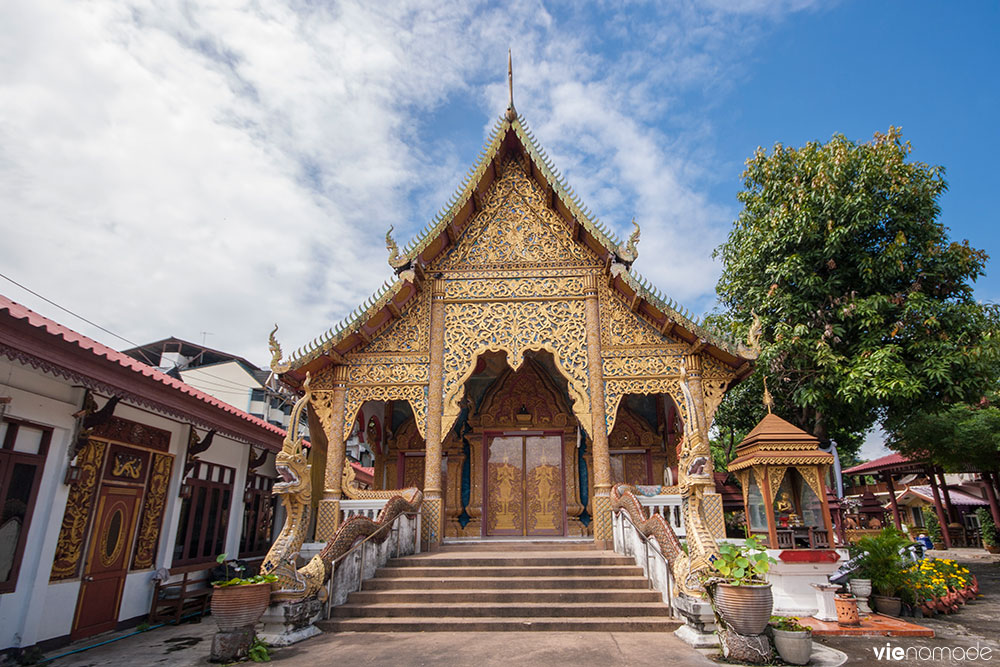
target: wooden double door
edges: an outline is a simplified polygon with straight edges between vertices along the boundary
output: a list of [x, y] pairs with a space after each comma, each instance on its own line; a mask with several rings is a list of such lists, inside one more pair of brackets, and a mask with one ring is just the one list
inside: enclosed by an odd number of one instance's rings
[[486, 536], [560, 536], [565, 534], [566, 524], [561, 434], [496, 434], [485, 437], [485, 513], [484, 532]]

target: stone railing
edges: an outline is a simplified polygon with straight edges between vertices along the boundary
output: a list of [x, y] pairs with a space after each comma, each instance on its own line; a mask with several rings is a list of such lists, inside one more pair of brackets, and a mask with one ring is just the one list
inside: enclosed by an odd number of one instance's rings
[[382, 509], [388, 501], [388, 499], [375, 499], [349, 500], [345, 499], [340, 501], [341, 517], [341, 523], [353, 516], [365, 516], [373, 520], [375, 520]]
[[639, 502], [649, 514], [660, 514], [672, 529], [678, 538], [683, 539], [686, 535], [686, 531], [682, 509], [682, 497], [678, 494], [668, 494], [670, 495], [636, 496]]

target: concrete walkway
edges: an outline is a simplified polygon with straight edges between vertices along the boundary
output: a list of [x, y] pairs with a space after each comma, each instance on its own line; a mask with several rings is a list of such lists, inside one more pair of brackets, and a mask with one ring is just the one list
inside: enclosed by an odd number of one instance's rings
[[[666, 663], [679, 667], [718, 667], [714, 663], [669, 633], [608, 633], [602, 632], [568, 633], [520, 632], [488, 633], [467, 632], [395, 633], [347, 633], [321, 635], [291, 647], [272, 649], [272, 662], [290, 666], [327, 664], [417, 666], [423, 665], [450, 666], [565, 665], [579, 667], [594, 665], [661, 666]], [[164, 627], [46, 663], [63, 667], [167, 667], [206, 667], [215, 623], [207, 619], [201, 623]]]

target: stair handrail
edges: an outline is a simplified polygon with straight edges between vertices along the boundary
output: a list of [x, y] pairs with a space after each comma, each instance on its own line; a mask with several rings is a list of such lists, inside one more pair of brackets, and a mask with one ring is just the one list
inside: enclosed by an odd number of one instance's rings
[[652, 540], [654, 554], [663, 562], [666, 575], [666, 591], [665, 591], [666, 602], [671, 615], [673, 615], [671, 586], [673, 577], [671, 570], [671, 565], [657, 542], [653, 536], [648, 536], [643, 533], [632, 519], [628, 512], [619, 507], [613, 510], [616, 516], [620, 519], [627, 520], [634, 530], [642, 540], [645, 550], [645, 565], [643, 568], [648, 580], [651, 589], [655, 588], [650, 574], [649, 565], [649, 553], [650, 543]]
[[[326, 597], [324, 603], [324, 618], [329, 619], [333, 603], [335, 579], [333, 575], [336, 570], [336, 566], [348, 556], [360, 549], [361, 553], [358, 578], [358, 589], [360, 592], [364, 574], [365, 554], [365, 544], [379, 536], [386, 528], [394, 529], [397, 535], [396, 544], [396, 557], [399, 557], [400, 545], [398, 534], [398, 522], [401, 518], [415, 516], [417, 521], [414, 533], [414, 553], [419, 553], [421, 536], [419, 521], [421, 515], [420, 500], [417, 500], [417, 509], [399, 512], [391, 521], [383, 523], [375, 530], [362, 539], [355, 541], [347, 551], [330, 561], [329, 566], [330, 575], [326, 582]], [[356, 520], [372, 521], [360, 514], [351, 518], [339, 527], [333, 538], [328, 544], [327, 548], [336, 542], [338, 536], [344, 532], [349, 522]], [[379, 540], [380, 544], [384, 540]]]

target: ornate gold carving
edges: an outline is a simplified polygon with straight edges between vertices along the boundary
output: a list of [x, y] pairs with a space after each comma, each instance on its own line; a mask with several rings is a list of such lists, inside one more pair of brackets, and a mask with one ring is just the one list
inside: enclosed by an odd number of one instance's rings
[[153, 567], [155, 563], [156, 553], [166, 501], [166, 497], [172, 470], [173, 457], [165, 454], [156, 454], [153, 458], [150, 478], [146, 492], [146, 496], [141, 519], [135, 555], [133, 559], [132, 569], [143, 569]]
[[678, 377], [680, 370], [680, 357], [674, 356], [663, 356], [658, 355], [637, 355], [606, 357], [602, 359], [603, 372], [606, 380], [611, 378]]
[[609, 445], [610, 449], [650, 448], [661, 444], [661, 437], [649, 425], [645, 420], [640, 418], [625, 406], [618, 408], [619, 412], [614, 429], [609, 435]]
[[562, 519], [558, 514], [562, 509], [560, 501], [560, 489], [561, 483], [559, 466], [548, 464], [541, 464], [529, 470], [526, 482], [527, 509], [526, 516], [526, 530], [528, 535], [550, 532], [562, 533]]
[[519, 277], [513, 280], [507, 279], [451, 279], [446, 282], [445, 291], [445, 300], [452, 301], [485, 299], [490, 300], [547, 299], [560, 300], [573, 297], [581, 298], [585, 295], [587, 278], [583, 276], [572, 276], [567, 278], [549, 277]]
[[795, 468], [800, 474], [819, 499], [824, 498], [826, 494], [819, 466], [795, 466]]
[[609, 348], [620, 347], [656, 346], [661, 347], [678, 344], [674, 339], [662, 336], [653, 324], [640, 315], [632, 311], [613, 290], [603, 283], [599, 290], [601, 314], [602, 342], [606, 352]]
[[702, 382], [703, 389], [705, 396], [705, 402], [706, 424], [710, 427], [713, 422], [715, 413], [724, 397], [729, 384], [729, 379], [718, 379], [704, 378]]
[[673, 400], [677, 407], [679, 415], [685, 426], [685, 433], [689, 427], [688, 409], [685, 403], [680, 387], [679, 376], [638, 379], [611, 379], [605, 381], [605, 406], [608, 432], [613, 431], [622, 398], [627, 394], [648, 395], [663, 393], [668, 394]]
[[781, 485], [787, 469], [785, 466], [768, 466], [767, 471], [769, 490], [771, 495], [772, 501], [776, 500], [776, 493]]
[[142, 472], [142, 465], [143, 461], [141, 458], [121, 453], [116, 453], [112, 462], [112, 469], [111, 474], [116, 477], [126, 477], [132, 479], [140, 479]]
[[527, 350], [547, 351], [552, 354], [557, 367], [567, 380], [574, 412], [584, 428], [591, 426], [590, 404], [588, 388], [584, 301], [526, 301], [483, 304], [477, 302], [445, 304], [444, 403], [443, 433], [450, 429], [458, 415], [465, 382], [472, 373], [479, 355], [488, 351], [506, 351], [508, 364], [516, 370], [522, 366]]
[[[126, 518], [126, 507], [120, 500], [116, 502], [119, 506], [114, 508], [108, 520], [104, 523], [102, 532], [97, 537], [96, 552], [103, 568], [111, 568], [121, 556], [125, 544], [130, 536], [127, 532], [129, 528]], [[109, 540], [111, 528], [117, 518], [118, 522], [114, 545], [109, 545]]]
[[272, 355], [270, 366], [271, 369], [277, 376], [286, 372], [291, 368], [291, 363], [282, 363], [282, 357], [283, 355], [281, 347], [276, 338], [276, 334], [279, 325], [275, 324], [273, 329], [270, 333], [268, 341], [268, 345]]
[[422, 512], [422, 522], [421, 526], [422, 540], [427, 544], [438, 544], [442, 539], [441, 519], [442, 507], [440, 498], [425, 498], [423, 499]]
[[594, 515], [593, 519], [594, 529], [594, 536], [596, 540], [609, 540], [613, 539], [613, 528], [611, 512], [612, 508], [612, 504], [610, 496], [598, 496], [593, 499]]
[[550, 208], [546, 194], [515, 160], [507, 159], [499, 168], [499, 178], [491, 187], [484, 199], [484, 207], [469, 224], [456, 245], [441, 262], [435, 264], [434, 269], [471, 266], [505, 268], [515, 265], [547, 265], [571, 263], [578, 265], [599, 266], [599, 261], [595, 255], [573, 239], [570, 225], [557, 213]]
[[382, 363], [358, 364], [352, 364], [350, 368], [349, 381], [352, 385], [361, 384], [426, 384], [428, 379], [428, 368], [426, 363], [421, 364], [401, 363], [397, 360], [389, 360]]
[[89, 521], [107, 448], [107, 443], [91, 440], [77, 453], [77, 464], [81, 471], [79, 481], [70, 488], [56, 549], [50, 581], [56, 581], [75, 577], [81, 560], [85, 531]]
[[519, 371], [509, 369], [493, 384], [484, 397], [477, 413], [470, 419], [470, 423], [487, 428], [508, 427], [515, 428], [527, 426], [536, 428], [567, 427], [570, 411], [561, 394], [553, 385], [546, 372], [540, 368], [536, 362], [529, 360]]
[[[430, 309], [428, 293], [420, 293], [412, 300], [412, 304], [402, 314], [399, 319], [395, 320], [382, 332], [376, 335], [371, 342], [363, 348], [362, 355], [370, 355], [380, 353], [401, 353], [424, 352], [428, 350], [429, 323]], [[352, 358], [359, 355], [351, 354]]]

